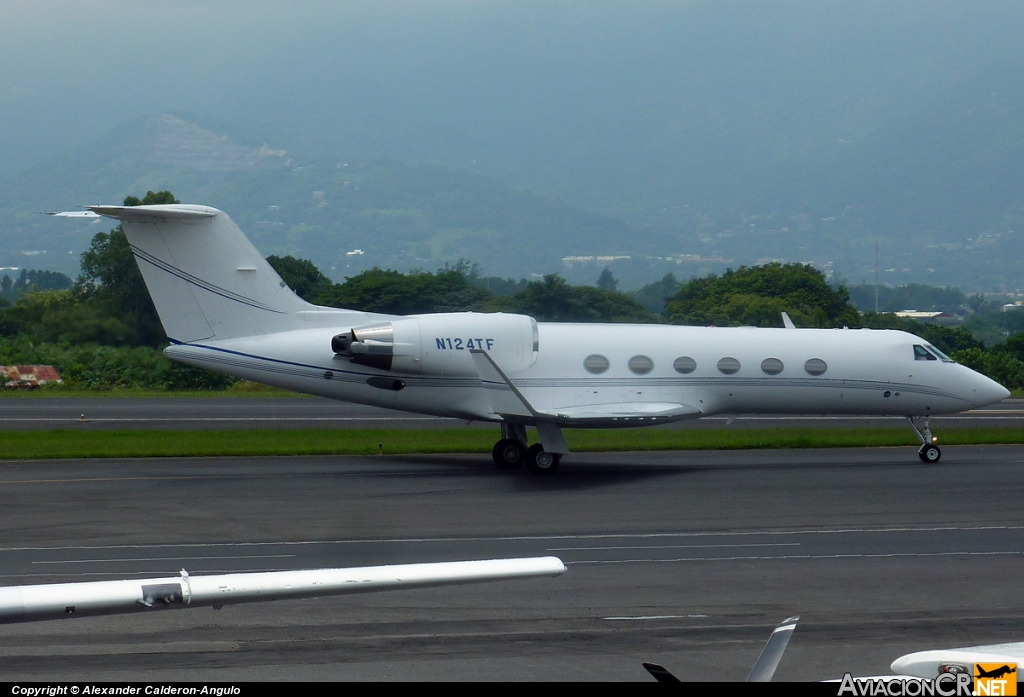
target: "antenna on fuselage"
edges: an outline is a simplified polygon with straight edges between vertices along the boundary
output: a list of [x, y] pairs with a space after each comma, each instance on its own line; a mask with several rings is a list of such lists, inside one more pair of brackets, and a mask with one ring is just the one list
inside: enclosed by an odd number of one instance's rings
[[785, 329], [796, 329], [796, 326], [789, 316], [787, 312], [783, 311], [781, 314]]

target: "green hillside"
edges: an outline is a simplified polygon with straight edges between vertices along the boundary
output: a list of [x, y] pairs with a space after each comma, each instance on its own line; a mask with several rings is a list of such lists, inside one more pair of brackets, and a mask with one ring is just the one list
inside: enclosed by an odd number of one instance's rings
[[654, 247], [627, 224], [472, 173], [434, 165], [325, 158], [299, 161], [280, 150], [236, 144], [225, 136], [174, 116], [163, 115], [133, 121], [93, 146], [62, 156], [8, 181], [0, 191], [0, 267], [27, 266], [73, 272], [92, 235], [111, 223], [55, 219], [37, 214], [39, 210], [70, 209], [90, 203], [118, 201], [136, 191], [171, 189], [184, 201], [208, 204], [228, 212], [264, 254], [292, 255], [310, 259], [336, 279], [373, 267], [432, 270], [463, 258], [478, 262], [487, 274], [525, 276], [561, 271], [562, 257], [572, 255], [622, 255]]

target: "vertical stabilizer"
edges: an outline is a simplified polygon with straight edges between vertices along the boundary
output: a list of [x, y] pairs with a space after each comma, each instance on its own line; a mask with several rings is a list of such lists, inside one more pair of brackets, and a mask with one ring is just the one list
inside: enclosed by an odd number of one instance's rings
[[166, 332], [170, 340], [186, 343], [210, 338], [221, 339], [257, 335], [299, 328], [302, 322], [295, 313], [314, 308], [294, 294], [227, 215], [217, 209], [204, 206], [174, 204], [146, 206], [90, 206], [95, 213], [120, 220]]

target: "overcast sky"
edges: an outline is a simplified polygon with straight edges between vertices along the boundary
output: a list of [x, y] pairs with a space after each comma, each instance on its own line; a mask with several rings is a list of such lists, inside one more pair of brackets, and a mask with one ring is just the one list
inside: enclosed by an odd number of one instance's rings
[[[732, 101], [775, 84], [790, 102], [803, 81], [817, 92], [833, 83], [854, 96], [842, 110], [868, 114], [884, 107], [871, 101], [900, 101], [967, 74], [981, 63], [1021, 55], [1024, 2], [792, 2], [788, 3], [631, 1], [595, 2], [431, 0], [285, 3], [253, 0], [32, 0], [0, 0], [0, 177], [95, 138], [133, 116], [176, 110], [220, 122], [236, 136], [277, 147], [316, 148], [317, 141], [360, 154], [455, 161], [538, 143], [540, 153], [562, 158], [574, 147], [569, 140], [593, 132], [606, 142], [625, 129], [646, 128], [658, 134], [686, 94], [713, 94], [717, 84], [725, 85]], [[643, 125], [647, 112], [659, 114], [659, 123]], [[819, 95], [803, 94], [811, 111]], [[842, 123], [844, 113], [821, 116]], [[871, 83], [887, 85], [880, 94]]]

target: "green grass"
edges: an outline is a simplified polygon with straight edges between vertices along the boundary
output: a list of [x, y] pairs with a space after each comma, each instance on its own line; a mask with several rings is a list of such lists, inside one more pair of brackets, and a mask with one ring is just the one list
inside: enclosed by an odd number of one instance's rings
[[[67, 429], [48, 431], [0, 432], [0, 459], [47, 459], [70, 458], [315, 455], [376, 455], [381, 444], [385, 454], [440, 453], [489, 453], [497, 437], [497, 429], [457, 428], [453, 429], [343, 429], [174, 431], [146, 430], [86, 431]], [[682, 429], [581, 430], [565, 432], [572, 451], [614, 451], [895, 446], [913, 446], [917, 441], [908, 429], [838, 429], [800, 428], [732, 430]], [[989, 428], [981, 429], [942, 429], [940, 445], [972, 444], [1024, 443], [1024, 430], [1012, 428]]]

